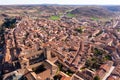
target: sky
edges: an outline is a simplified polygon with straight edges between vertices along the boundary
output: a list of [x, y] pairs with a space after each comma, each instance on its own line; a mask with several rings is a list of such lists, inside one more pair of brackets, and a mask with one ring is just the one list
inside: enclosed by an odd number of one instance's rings
[[0, 5], [11, 5], [15, 4], [13, 5], [24, 4], [62, 4], [71, 5], [69, 4], [76, 5], [120, 5], [120, 0], [0, 0]]

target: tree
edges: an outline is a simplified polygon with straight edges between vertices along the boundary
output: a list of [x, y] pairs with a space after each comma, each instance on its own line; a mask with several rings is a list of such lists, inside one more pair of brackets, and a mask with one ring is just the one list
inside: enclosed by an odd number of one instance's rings
[[100, 77], [99, 76], [95, 76], [94, 79], [95, 80], [100, 80]]
[[78, 32], [81, 33], [83, 32], [82, 28], [77, 28], [74, 30]]

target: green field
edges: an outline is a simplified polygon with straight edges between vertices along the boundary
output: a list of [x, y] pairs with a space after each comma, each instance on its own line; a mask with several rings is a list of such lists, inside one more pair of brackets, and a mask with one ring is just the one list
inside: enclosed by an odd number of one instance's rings
[[100, 19], [96, 17], [91, 17], [91, 20], [95, 20], [95, 21]]
[[75, 15], [70, 13], [68, 13], [67, 16], [68, 17], [73, 18], [71, 17], [75, 17]]
[[59, 20], [61, 18], [58, 16], [50, 16], [50, 19], [53, 20]]

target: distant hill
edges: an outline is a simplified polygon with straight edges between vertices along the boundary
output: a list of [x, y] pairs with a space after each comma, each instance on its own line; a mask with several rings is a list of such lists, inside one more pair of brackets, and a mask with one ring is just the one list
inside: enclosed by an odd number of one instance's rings
[[115, 11], [120, 11], [120, 6], [103, 6], [106, 8], [111, 11], [117, 12]]
[[[106, 17], [113, 16], [115, 13], [116, 12], [120, 11], [120, 6], [87, 6], [83, 5], [85, 6], [79, 5], [59, 5], [55, 4], [51, 5], [45, 4], [41, 4], [43, 5], [18, 5], [20, 6], [15, 5], [1, 6], [0, 7], [0, 19], [1, 17], [14, 16], [20, 16], [18, 15], [22, 16], [20, 15], [29, 16], [27, 15], [32, 16], [42, 17], [40, 16], [43, 15], [41, 16], [45, 15], [49, 15], [47, 16], [54, 15], [61, 15], [66, 14], [68, 17], [69, 16], [76, 16], [76, 18], [85, 17]], [[66, 13], [67, 12], [72, 14], [67, 14]]]
[[93, 7], [89, 6], [84, 6], [86, 7], [80, 7], [75, 9], [70, 12], [71, 14], [75, 14], [78, 18], [80, 16], [91, 17], [106, 17], [114, 15], [115, 14], [111, 11], [105, 8], [101, 7], [91, 6]]
[[66, 11], [71, 9], [75, 7], [67, 6], [63, 6], [51, 5], [53, 6], [49, 5], [43, 5], [39, 7], [39, 9], [41, 12], [52, 13], [65, 13]]

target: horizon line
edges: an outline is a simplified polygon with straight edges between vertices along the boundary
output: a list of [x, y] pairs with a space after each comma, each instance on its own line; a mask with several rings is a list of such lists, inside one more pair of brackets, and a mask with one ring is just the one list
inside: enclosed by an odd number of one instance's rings
[[52, 5], [50, 6], [54, 5], [63, 6], [61, 5], [66, 6], [120, 6], [120, 5], [116, 4], [55, 4], [43, 3], [44, 4], [0, 4], [0, 6], [22, 6], [23, 5], [23, 6], [27, 5], [25, 6], [30, 5]]

